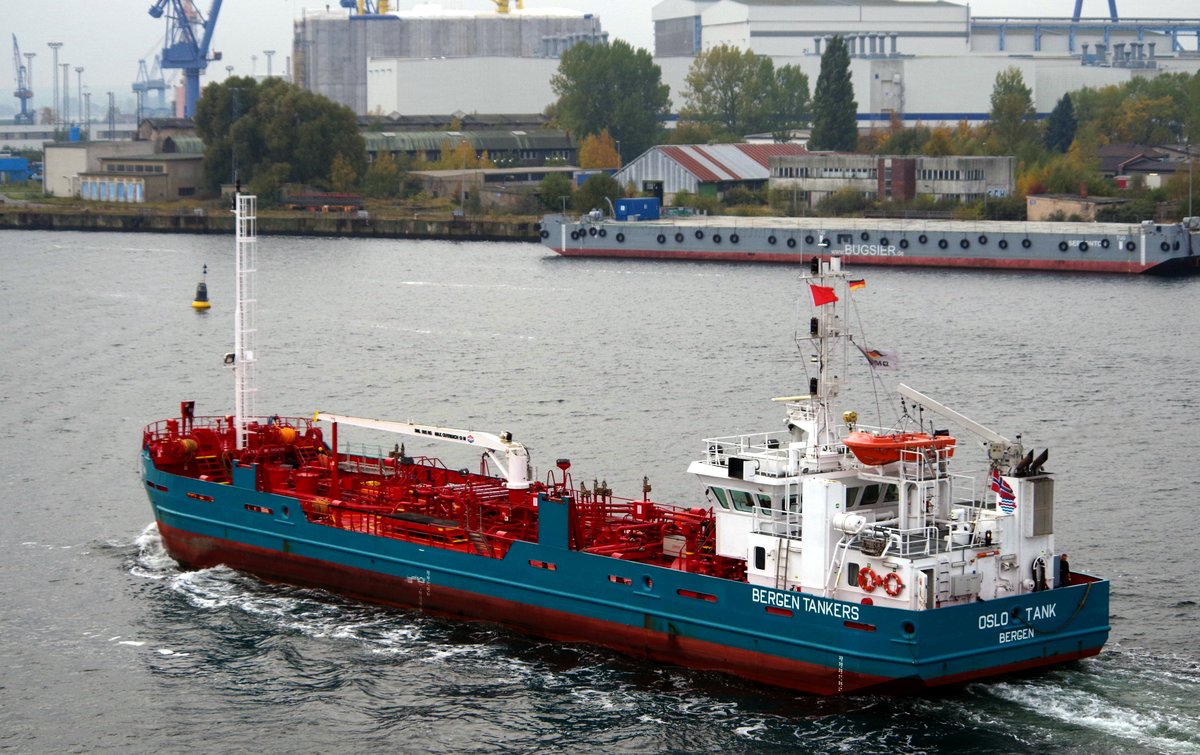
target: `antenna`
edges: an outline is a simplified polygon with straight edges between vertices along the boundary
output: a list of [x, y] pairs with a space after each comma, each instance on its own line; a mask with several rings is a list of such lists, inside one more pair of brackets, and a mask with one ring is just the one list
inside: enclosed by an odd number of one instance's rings
[[257, 241], [256, 226], [256, 196], [237, 193], [235, 197], [236, 250], [235, 323], [234, 369], [235, 375], [235, 421], [238, 450], [246, 449], [246, 421], [255, 415], [255, 340], [256, 324], [255, 320], [256, 290], [255, 282]]

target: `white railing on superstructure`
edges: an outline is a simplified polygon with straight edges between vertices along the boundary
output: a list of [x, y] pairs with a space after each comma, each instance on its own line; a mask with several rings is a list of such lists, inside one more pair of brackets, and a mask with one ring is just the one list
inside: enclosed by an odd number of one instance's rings
[[234, 368], [235, 376], [235, 418], [238, 450], [246, 448], [246, 421], [255, 415], [255, 395], [256, 391], [255, 372], [256, 353], [255, 346], [256, 323], [255, 312], [257, 295], [255, 281], [257, 264], [256, 243], [256, 196], [238, 193], [235, 200], [236, 250], [236, 287]]

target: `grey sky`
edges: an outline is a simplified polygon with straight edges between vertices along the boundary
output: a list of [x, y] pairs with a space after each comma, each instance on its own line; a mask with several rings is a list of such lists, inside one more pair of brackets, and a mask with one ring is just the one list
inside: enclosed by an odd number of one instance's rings
[[[0, 29], [5, 47], [0, 61], [0, 91], [9, 96], [14, 83], [10, 34], [16, 33], [22, 52], [37, 53], [32, 63], [34, 105], [39, 108], [48, 104], [52, 90], [50, 41], [63, 42], [58, 62], [71, 64], [70, 90], [74, 96], [77, 85], [76, 66], [84, 66], [83, 83], [98, 101], [109, 91], [115, 92], [119, 102], [133, 102], [130, 86], [136, 76], [139, 58], [151, 63], [163, 44], [164, 21], [152, 19], [147, 12], [153, 0], [58, 0], [50, 4], [19, 0], [0, 0]], [[203, 82], [224, 79], [227, 65], [233, 65], [235, 74], [266, 73], [268, 63], [263, 50], [274, 49], [273, 68], [277, 73], [283, 70], [291, 53], [292, 22], [307, 9], [324, 9], [327, 3], [310, 0], [224, 0], [212, 47], [222, 52], [223, 60], [210, 64]], [[655, 0], [525, 0], [526, 8], [568, 8], [597, 14], [611, 37], [624, 39], [637, 47], [651, 48], [653, 35], [650, 17]], [[1075, 0], [978, 0], [970, 4], [974, 15], [994, 16], [1071, 15]], [[1118, 8], [1124, 17], [1200, 17], [1200, 7], [1192, 0], [1118, 0]], [[490, 0], [441, 0], [435, 4], [454, 9], [490, 10], [494, 7]], [[1085, 0], [1084, 15], [1107, 16], [1108, 0]], [[401, 9], [419, 4], [413, 0], [392, 0]], [[15, 106], [15, 97], [4, 96], [4, 105]], [[198, 0], [199, 7], [207, 10], [212, 0]]]

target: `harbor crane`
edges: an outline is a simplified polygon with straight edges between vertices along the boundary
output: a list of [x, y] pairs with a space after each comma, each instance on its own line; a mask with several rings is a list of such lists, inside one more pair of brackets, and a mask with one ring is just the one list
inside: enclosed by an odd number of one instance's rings
[[372, 15], [385, 14], [389, 12], [389, 0], [340, 0], [340, 7], [356, 11], [358, 15]]
[[196, 4], [196, 0], [156, 0], [149, 10], [149, 15], [154, 18], [166, 17], [167, 23], [165, 42], [160, 61], [161, 69], [182, 69], [184, 73], [184, 117], [191, 118], [195, 116], [195, 110], [200, 92], [199, 78], [210, 60], [220, 60], [221, 54], [215, 51], [210, 58], [210, 45], [223, 0], [213, 0], [207, 14], [202, 14]]
[[35, 115], [29, 110], [29, 102], [33, 95], [29, 80], [28, 70], [21, 60], [22, 55], [15, 34], [13, 34], [13, 44], [14, 70], [16, 82], [16, 89], [14, 93], [20, 104], [20, 112], [14, 116], [14, 124], [33, 124]]
[[[154, 68], [149, 70], [145, 59], [139, 59], [139, 65], [137, 77], [131, 87], [137, 98], [139, 118], [148, 116], [159, 117], [170, 115], [165, 98], [167, 84], [162, 75], [160, 58], [157, 54], [154, 59]], [[154, 94], [153, 99], [148, 95]]]

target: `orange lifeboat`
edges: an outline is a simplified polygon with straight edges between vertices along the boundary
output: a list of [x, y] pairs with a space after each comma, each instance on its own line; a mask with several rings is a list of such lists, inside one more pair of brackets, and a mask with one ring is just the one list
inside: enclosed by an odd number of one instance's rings
[[940, 451], [945, 459], [952, 456], [956, 441], [949, 435], [931, 435], [921, 432], [884, 434], [878, 435], [862, 431], [855, 431], [848, 434], [843, 442], [861, 463], [872, 466], [880, 466], [901, 460], [903, 452], [931, 450]]

